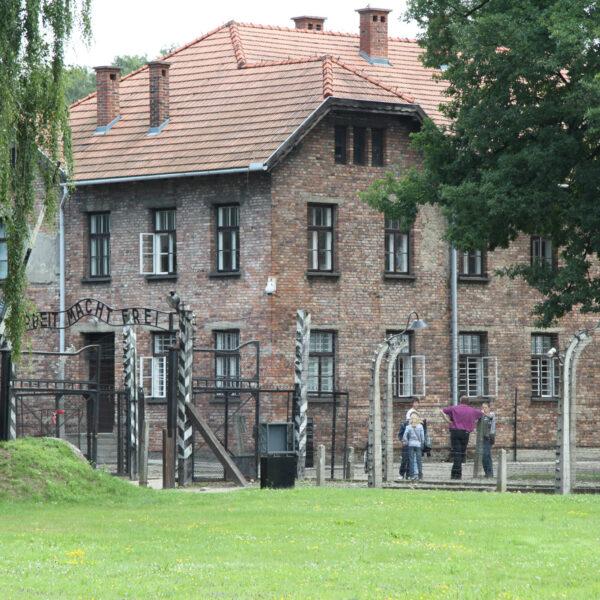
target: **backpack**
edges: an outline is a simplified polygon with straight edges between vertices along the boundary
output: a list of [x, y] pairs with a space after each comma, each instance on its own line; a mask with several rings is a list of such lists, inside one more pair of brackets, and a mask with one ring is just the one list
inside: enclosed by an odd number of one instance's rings
[[427, 453], [430, 453], [431, 449], [431, 440], [427, 425], [427, 422], [428, 421], [424, 420], [422, 426], [423, 424], [424, 434], [424, 442], [422, 450]]
[[409, 421], [407, 420], [403, 422], [398, 432], [398, 438], [401, 442], [402, 441], [407, 425], [408, 427]]

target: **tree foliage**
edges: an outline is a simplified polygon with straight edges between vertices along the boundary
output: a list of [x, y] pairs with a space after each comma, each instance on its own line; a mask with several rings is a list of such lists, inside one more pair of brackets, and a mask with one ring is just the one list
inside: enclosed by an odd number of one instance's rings
[[586, 0], [409, 0], [407, 19], [415, 19], [424, 30], [419, 43], [425, 48], [422, 58], [426, 66], [438, 69], [447, 86], [448, 102], [442, 109], [450, 124], [439, 128], [429, 121], [414, 137], [412, 144], [422, 152], [423, 168], [400, 172], [374, 184], [363, 196], [371, 205], [409, 224], [413, 222], [421, 204], [439, 204], [447, 218], [446, 238], [460, 250], [506, 248], [521, 234], [551, 237], [554, 247], [561, 247], [559, 269], [529, 264], [513, 264], [503, 274], [522, 277], [544, 295], [535, 310], [538, 325], [546, 326], [576, 307], [585, 312], [600, 312], [600, 40], [600, 4]]
[[94, 72], [86, 66], [81, 66], [75, 65], [67, 68], [65, 72], [65, 95], [67, 103], [70, 105], [96, 91], [96, 77]]
[[38, 181], [43, 183], [44, 203], [47, 218], [52, 218], [56, 211], [58, 199], [59, 165], [70, 173], [72, 162], [67, 108], [64, 89], [64, 58], [65, 46], [75, 27], [80, 27], [86, 37], [90, 34], [90, 0], [1, 0], [0, 5], [0, 216], [6, 226], [8, 258], [8, 275], [3, 284], [4, 303], [8, 310], [5, 320], [6, 336], [12, 345], [15, 356], [19, 357], [24, 333], [27, 308], [25, 292], [26, 284], [24, 259], [36, 206], [36, 188]]
[[[70, 105], [96, 91], [96, 77], [93, 69], [87, 66], [71, 65], [66, 70], [65, 75], [66, 79], [65, 90], [65, 94], [68, 104]], [[118, 55], [113, 58], [111, 65], [121, 67], [121, 75], [122, 77], [144, 66], [148, 61], [147, 55]], [[159, 52], [159, 58], [170, 53], [178, 47], [175, 43], [161, 48]]]

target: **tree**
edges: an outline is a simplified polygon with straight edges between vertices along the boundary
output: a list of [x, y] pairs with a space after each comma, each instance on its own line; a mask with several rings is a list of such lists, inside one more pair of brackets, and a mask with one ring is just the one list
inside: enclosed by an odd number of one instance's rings
[[425, 66], [440, 69], [439, 77], [447, 83], [448, 102], [442, 109], [450, 124], [438, 128], [429, 120], [413, 138], [413, 145], [423, 153], [423, 169], [400, 170], [374, 183], [362, 197], [371, 205], [409, 226], [415, 220], [420, 204], [439, 205], [447, 218], [446, 238], [460, 250], [507, 248], [521, 233], [551, 238], [554, 248], [560, 248], [560, 266], [554, 269], [543, 261], [537, 264], [515, 264], [501, 272], [511, 277], [522, 277], [543, 294], [534, 312], [538, 326], [547, 326], [576, 307], [585, 312], [600, 312], [600, 52], [600, 4], [582, 0], [409, 0], [406, 19], [415, 19], [424, 31], [419, 41], [425, 50], [422, 57]]
[[120, 55], [113, 58], [112, 65], [117, 67], [121, 67], [121, 77], [122, 77], [144, 66], [148, 61], [147, 55]]
[[64, 50], [75, 26], [79, 26], [86, 38], [90, 35], [90, 0], [1, 0], [0, 5], [0, 213], [7, 237], [8, 272], [2, 291], [7, 312], [5, 317], [6, 333], [16, 357], [20, 355], [25, 328], [27, 305], [25, 293], [26, 284], [24, 259], [29, 237], [29, 226], [33, 219], [36, 203], [36, 182], [43, 182], [45, 215], [51, 219], [56, 211], [58, 200], [58, 187], [61, 163], [67, 173], [71, 171], [72, 161], [67, 108], [64, 89]]
[[87, 67], [74, 65], [67, 68], [65, 75], [65, 94], [67, 102], [70, 105], [96, 91], [96, 80], [95, 73]]

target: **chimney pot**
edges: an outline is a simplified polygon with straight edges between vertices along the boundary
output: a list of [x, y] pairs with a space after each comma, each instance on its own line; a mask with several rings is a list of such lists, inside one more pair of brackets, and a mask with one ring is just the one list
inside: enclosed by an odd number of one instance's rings
[[326, 19], [325, 17], [303, 16], [291, 18], [295, 23], [295, 28], [297, 29], [319, 31], [324, 31], [324, 22]]
[[94, 68], [96, 75], [97, 97], [97, 128], [105, 128], [120, 116], [120, 109], [119, 92], [121, 68], [114, 66], [99, 66]]
[[164, 125], [169, 118], [169, 71], [170, 63], [159, 61], [152, 61], [148, 63], [149, 83], [149, 108], [150, 112], [149, 121], [151, 131]]
[[389, 9], [380, 9], [368, 7], [356, 10], [360, 15], [360, 52], [362, 56], [374, 64], [389, 64], [388, 57], [388, 20], [387, 15], [392, 11]]

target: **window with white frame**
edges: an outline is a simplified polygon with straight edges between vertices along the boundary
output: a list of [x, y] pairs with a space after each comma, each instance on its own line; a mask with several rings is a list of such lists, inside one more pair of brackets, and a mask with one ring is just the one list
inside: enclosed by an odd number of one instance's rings
[[409, 231], [401, 230], [399, 220], [385, 218], [385, 273], [401, 273], [405, 274], [409, 273], [410, 267], [409, 240]]
[[217, 270], [220, 272], [234, 272], [239, 271], [239, 242], [240, 238], [239, 233], [239, 206], [234, 205], [232, 206], [221, 206], [217, 207]]
[[7, 238], [5, 225], [4, 221], [0, 218], [0, 280], [7, 278], [8, 274], [8, 261], [7, 242]]
[[472, 398], [479, 397], [497, 397], [497, 358], [493, 356], [486, 356], [487, 348], [487, 337], [485, 333], [464, 333], [459, 335], [459, 382], [459, 396], [465, 395]]
[[331, 331], [319, 331], [315, 330], [310, 332], [309, 359], [308, 390], [311, 394], [318, 394], [322, 392], [330, 393], [334, 391], [335, 371], [335, 333]]
[[146, 356], [140, 357], [140, 362], [139, 375], [140, 385], [144, 391], [145, 397], [158, 398], [166, 398], [166, 378], [167, 352], [169, 347], [175, 345], [177, 340], [175, 333], [167, 332], [169, 333], [156, 333], [153, 337], [153, 356]]
[[166, 275], [176, 273], [176, 212], [173, 208], [168, 210], [156, 210], [153, 215], [154, 223], [154, 233], [140, 233], [140, 273], [150, 275]]
[[553, 348], [557, 348], [558, 344], [558, 339], [556, 335], [550, 334], [531, 334], [531, 377], [532, 397], [542, 399], [542, 398], [555, 399], [560, 396], [560, 363], [556, 356], [548, 356], [548, 352]]
[[333, 271], [334, 259], [334, 230], [333, 219], [334, 207], [325, 205], [308, 205], [308, 256], [309, 270], [314, 271]]
[[[392, 378], [393, 396], [397, 398], [407, 398], [425, 395], [425, 357], [421, 355], [415, 355], [413, 346], [414, 342], [414, 336], [409, 332], [402, 334], [399, 340], [400, 343], [404, 343], [405, 347], [397, 356], [392, 373]], [[395, 336], [399, 332], [387, 331], [386, 336]]]
[[214, 332], [215, 356], [215, 371], [216, 387], [240, 387], [239, 379], [241, 374], [239, 349], [240, 341], [240, 334], [239, 330], [225, 330]]
[[90, 277], [106, 277], [110, 275], [110, 213], [94, 213], [89, 215], [89, 240], [90, 244], [89, 265], [89, 273]]

